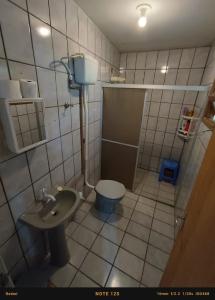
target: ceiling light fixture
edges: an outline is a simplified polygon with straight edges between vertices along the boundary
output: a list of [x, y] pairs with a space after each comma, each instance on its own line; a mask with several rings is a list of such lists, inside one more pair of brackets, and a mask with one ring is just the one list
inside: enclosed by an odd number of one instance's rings
[[138, 11], [140, 16], [139, 17], [138, 22], [138, 26], [141, 28], [145, 27], [145, 26], [147, 22], [147, 16], [146, 18], [147, 11], [151, 9], [151, 6], [148, 4], [141, 4], [136, 7], [136, 8]]

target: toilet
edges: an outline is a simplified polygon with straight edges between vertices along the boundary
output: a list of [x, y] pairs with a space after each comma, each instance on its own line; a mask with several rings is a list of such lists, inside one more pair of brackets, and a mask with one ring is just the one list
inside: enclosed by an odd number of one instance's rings
[[124, 196], [126, 191], [125, 186], [122, 184], [116, 181], [110, 180], [100, 180], [96, 186], [95, 189], [96, 195], [95, 208], [100, 212], [107, 213], [109, 214], [114, 212], [116, 208], [116, 206]]

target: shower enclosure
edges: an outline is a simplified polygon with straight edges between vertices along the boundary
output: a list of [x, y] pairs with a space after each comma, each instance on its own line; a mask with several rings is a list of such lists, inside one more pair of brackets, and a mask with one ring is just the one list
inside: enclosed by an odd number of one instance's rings
[[[104, 92], [104, 101], [103, 114], [105, 127], [103, 123], [102, 146], [102, 176], [106, 177], [105, 173], [108, 165], [108, 177], [120, 181], [122, 173], [125, 178], [125, 166], [117, 176], [113, 166], [117, 166], [116, 156], [122, 162], [120, 163], [128, 166], [127, 173], [130, 181], [128, 188], [138, 194], [176, 208], [176, 217], [182, 220], [191, 188], [194, 180], [190, 167], [194, 168], [196, 164], [191, 162], [192, 152], [199, 132], [199, 128], [206, 101], [208, 86], [193, 86], [159, 85], [119, 84], [103, 84]], [[144, 100], [143, 107], [139, 107], [138, 122], [135, 134], [139, 131], [138, 144], [133, 144], [125, 139], [127, 129], [122, 126], [123, 138], [121, 140], [115, 135], [116, 131], [113, 120], [118, 119], [119, 123], [123, 117], [120, 113], [124, 110], [124, 105], [129, 106], [130, 116], [127, 115], [126, 120], [130, 119], [130, 124], [136, 120], [132, 112], [137, 110], [136, 102], [138, 97], [136, 91], [143, 91], [138, 96]], [[158, 175], [161, 163], [163, 159], [173, 159], [180, 162], [180, 173], [176, 187], [164, 182], [158, 182]], [[135, 154], [132, 161], [126, 158], [126, 154], [118, 149], [126, 146], [129, 151], [135, 146]], [[184, 119], [187, 120], [191, 130], [183, 135], [179, 130]], [[119, 101], [119, 90], [127, 96], [127, 100], [123, 95]], [[107, 140], [107, 131], [114, 133]], [[116, 143], [120, 144], [117, 151], [115, 152]], [[142, 119], [140, 125], [140, 114]], [[128, 134], [132, 134], [132, 129]], [[110, 159], [115, 157], [115, 161]], [[130, 166], [127, 165], [129, 160]]]

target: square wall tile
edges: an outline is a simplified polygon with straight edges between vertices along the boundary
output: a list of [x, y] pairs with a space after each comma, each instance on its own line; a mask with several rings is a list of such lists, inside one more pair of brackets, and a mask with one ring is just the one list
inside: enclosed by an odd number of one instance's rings
[[161, 103], [159, 113], [159, 117], [166, 118], [168, 118], [170, 108], [170, 104], [168, 103]]
[[70, 132], [71, 130], [71, 112], [70, 107], [67, 109], [66, 109], [62, 106], [60, 107], [59, 108], [59, 113], [60, 129], [61, 135], [63, 135]]
[[[67, 45], [67, 41], [65, 36], [59, 32], [53, 29], [52, 30], [53, 47], [54, 49], [54, 60], [57, 61], [62, 57], [66, 57], [68, 56]], [[55, 66], [55, 69], [59, 71], [66, 72], [64, 66], [60, 65], [59, 66]]]
[[5, 162], [1, 164], [0, 169], [0, 171], [4, 187], [8, 198], [10, 199], [23, 190], [31, 184], [30, 176], [27, 164], [27, 162], [25, 154], [22, 154]]
[[95, 26], [93, 22], [88, 18], [87, 29], [88, 30], [87, 35], [87, 48], [94, 53], [95, 53], [95, 47], [96, 43], [95, 36]]
[[126, 68], [129, 69], [135, 69], [136, 64], [136, 60], [137, 54], [135, 53], [128, 53], [127, 56], [127, 64]]
[[39, 195], [40, 191], [42, 188], [46, 188], [48, 192], [51, 188], [51, 181], [50, 174], [48, 174], [44, 176], [33, 184], [34, 192], [35, 192], [35, 196], [37, 200], [39, 199]]
[[79, 43], [83, 46], [87, 47], [87, 20], [88, 20], [87, 16], [81, 8], [78, 8], [78, 12], [79, 26]]
[[175, 135], [170, 133], [165, 133], [164, 141], [164, 145], [166, 145], [171, 147], [172, 146], [174, 141]]
[[63, 1], [53, 0], [49, 0], [50, 11], [51, 23], [52, 27], [54, 27], [60, 31], [66, 34], [66, 27], [65, 10], [65, 2]]
[[146, 70], [145, 73], [144, 80], [144, 84], [153, 84], [155, 71], [153, 70]]
[[27, 0], [28, 4], [28, 8], [30, 13], [31, 13], [42, 20], [43, 21], [50, 24], [49, 11], [49, 9], [48, 0], [36, 0], [38, 1], [31, 0]]
[[[157, 130], [161, 131], [165, 131], [166, 130], [167, 120], [166, 118], [160, 118], [159, 116], [157, 124]], [[161, 110], [162, 105], [161, 103], [160, 110]]]
[[162, 50], [164, 51], [159, 51], [158, 53], [158, 57], [156, 67], [158, 69], [162, 69], [162, 67], [167, 66], [168, 59], [169, 55], [169, 51], [167, 50]]
[[134, 80], [135, 70], [126, 70], [126, 83], [131, 84], [135, 83], [134, 82]]
[[46, 146], [44, 145], [41, 146], [36, 148], [29, 151], [27, 155], [30, 169], [31, 175], [33, 182], [37, 180], [47, 173], [49, 172], [48, 161], [46, 149]]
[[72, 156], [73, 152], [73, 148], [72, 133], [69, 133], [61, 137], [62, 144], [62, 148], [63, 158], [65, 160], [70, 157]]
[[24, 212], [29, 211], [30, 211], [35, 208], [36, 204], [34, 194], [32, 187], [29, 187], [23, 192], [18, 195], [12, 199], [9, 203], [13, 216], [15, 224], [16, 224], [16, 228], [21, 228], [19, 227], [23, 226], [23, 223], [19, 221], [19, 218]]
[[136, 69], [145, 69], [146, 61], [146, 53], [144, 52], [141, 52], [137, 53], [136, 65]]
[[59, 138], [55, 140], [48, 143], [47, 146], [48, 157], [49, 161], [49, 165], [51, 170], [62, 162], [62, 156], [61, 143], [61, 139]]
[[151, 116], [157, 117], [159, 112], [160, 104], [161, 103], [151, 102], [149, 114]]
[[134, 83], [137, 84], [143, 84], [144, 80], [144, 76], [145, 72], [144, 70], [136, 70], [135, 72], [135, 76]]
[[[169, 69], [167, 73], [166, 72], [165, 83], [163, 84], [168, 85], [174, 85], [176, 80], [177, 73], [177, 69]], [[165, 92], [170, 92], [170, 93], [173, 91], [167, 91]]]
[[190, 71], [189, 69], [179, 69], [177, 75], [176, 84], [179, 85], [187, 85], [188, 83], [188, 82]]
[[0, 246], [7, 240], [12, 236], [15, 231], [15, 229], [10, 211], [8, 205], [9, 204], [4, 204], [4, 205], [0, 207]]
[[180, 104], [171, 104], [170, 110], [169, 117], [173, 119], [179, 119], [181, 111], [181, 107], [182, 108]]
[[63, 164], [61, 164], [61, 165], [51, 171], [51, 178], [52, 186], [56, 187], [56, 186], [60, 185], [64, 185], [65, 181], [64, 180], [64, 173]]
[[12, 266], [13, 268], [17, 262], [21, 259], [22, 255], [22, 254], [19, 242], [17, 238], [17, 235], [14, 234], [0, 249], [0, 254], [4, 261], [8, 270], [11, 270]]
[[79, 104], [77, 105], [75, 105], [74, 108], [73, 106], [71, 110], [72, 116], [72, 129], [73, 131], [79, 129], [80, 127], [80, 108]]
[[[26, 12], [14, 5], [8, 1], [2, 0], [1, 5], [0, 15], [2, 31], [7, 55], [8, 59], [24, 62], [31, 64], [35, 63], [34, 62], [33, 57], [33, 53], [31, 41], [29, 28], [28, 17], [27, 12]], [[14, 42], [17, 45], [14, 48]]]
[[181, 60], [180, 63], [179, 68], [191, 68], [195, 52], [195, 48], [191, 48], [189, 49], [183, 49], [182, 54]]
[[32, 66], [21, 63], [9, 61], [9, 67], [10, 71], [11, 79], [17, 80], [18, 79], [22, 79], [24, 78], [32, 80], [37, 81], [36, 72], [35, 66]]
[[7, 66], [6, 60], [2, 59], [0, 59], [0, 80], [5, 79], [9, 79], [8, 67]]
[[78, 41], [78, 7], [76, 3], [72, 0], [66, 0], [66, 11], [67, 29], [67, 35], [71, 38], [76, 41]]
[[15, 3], [16, 4], [26, 10], [27, 9], [26, 4], [26, 0], [12, 0], [11, 2]]
[[[36, 65], [43, 67], [50, 68], [50, 65], [53, 61], [53, 52], [51, 34], [51, 27], [47, 25], [43, 22], [32, 16], [30, 16], [30, 21], [32, 33], [33, 44], [35, 56]], [[47, 34], [46, 38], [41, 34], [41, 30], [46, 30]]]
[[74, 164], [73, 157], [70, 158], [65, 161], [64, 160], [64, 165], [65, 179], [66, 183], [70, 181], [68, 180], [71, 180], [74, 175]]
[[57, 94], [56, 89], [55, 72], [53, 71], [41, 68], [38, 67], [37, 70], [40, 95], [44, 100], [45, 107], [49, 107], [56, 106], [57, 104]]
[[155, 134], [154, 143], [160, 145], [164, 144], [163, 143], [164, 137], [164, 132], [160, 132], [158, 130]]
[[151, 52], [147, 52], [146, 65], [146, 69], [154, 69], [156, 68], [157, 58], [158, 54], [157, 51], [153, 51]]
[[206, 64], [210, 49], [210, 47], [199, 47], [201, 48], [196, 48], [195, 54], [192, 66], [194, 68], [204, 68]]
[[2, 184], [0, 182], [0, 206], [4, 204], [6, 202], [6, 198], [4, 192]]
[[189, 78], [188, 84], [191, 85], [200, 85], [202, 78], [204, 70], [205, 69], [202, 68], [198, 69], [191, 69], [190, 73]]
[[69, 103], [70, 105], [70, 95], [68, 87], [68, 75], [63, 73], [57, 72], [56, 73], [56, 79], [57, 89], [58, 105], [64, 105], [65, 103]]
[[127, 59], [127, 53], [122, 53], [120, 56], [120, 68], [125, 69], [126, 69]]
[[100, 57], [101, 57], [101, 34], [100, 30], [96, 27], [95, 32], [96, 30], [96, 49], [95, 47], [96, 55]]
[[73, 147], [74, 153], [76, 153], [80, 151], [81, 149], [80, 133], [80, 130], [77, 130], [73, 132]]
[[58, 109], [55, 107], [51, 108], [46, 108], [45, 111], [45, 122], [47, 138], [49, 139], [53, 139], [58, 137], [60, 134], [59, 122], [58, 113]]
[[169, 52], [168, 67], [171, 68], [178, 68], [179, 66], [180, 61], [182, 52], [182, 49], [172, 49], [174, 50], [170, 50]]

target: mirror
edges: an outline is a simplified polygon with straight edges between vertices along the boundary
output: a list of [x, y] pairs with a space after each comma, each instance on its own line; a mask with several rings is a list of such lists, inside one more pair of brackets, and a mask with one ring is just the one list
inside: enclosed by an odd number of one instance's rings
[[30, 100], [10, 101], [12, 100], [1, 101], [1, 119], [2, 119], [8, 146], [10, 150], [14, 152], [19, 153], [26, 151], [34, 147], [44, 143], [46, 140], [46, 135], [44, 119], [44, 107], [42, 99], [34, 99]]
[[10, 111], [12, 118], [13, 125], [15, 129], [16, 136], [19, 148], [27, 147], [28, 146], [39, 142], [45, 139], [45, 134], [44, 115], [43, 106], [41, 102], [31, 102], [25, 103], [19, 102], [21, 103], [10, 102], [9, 105]]

